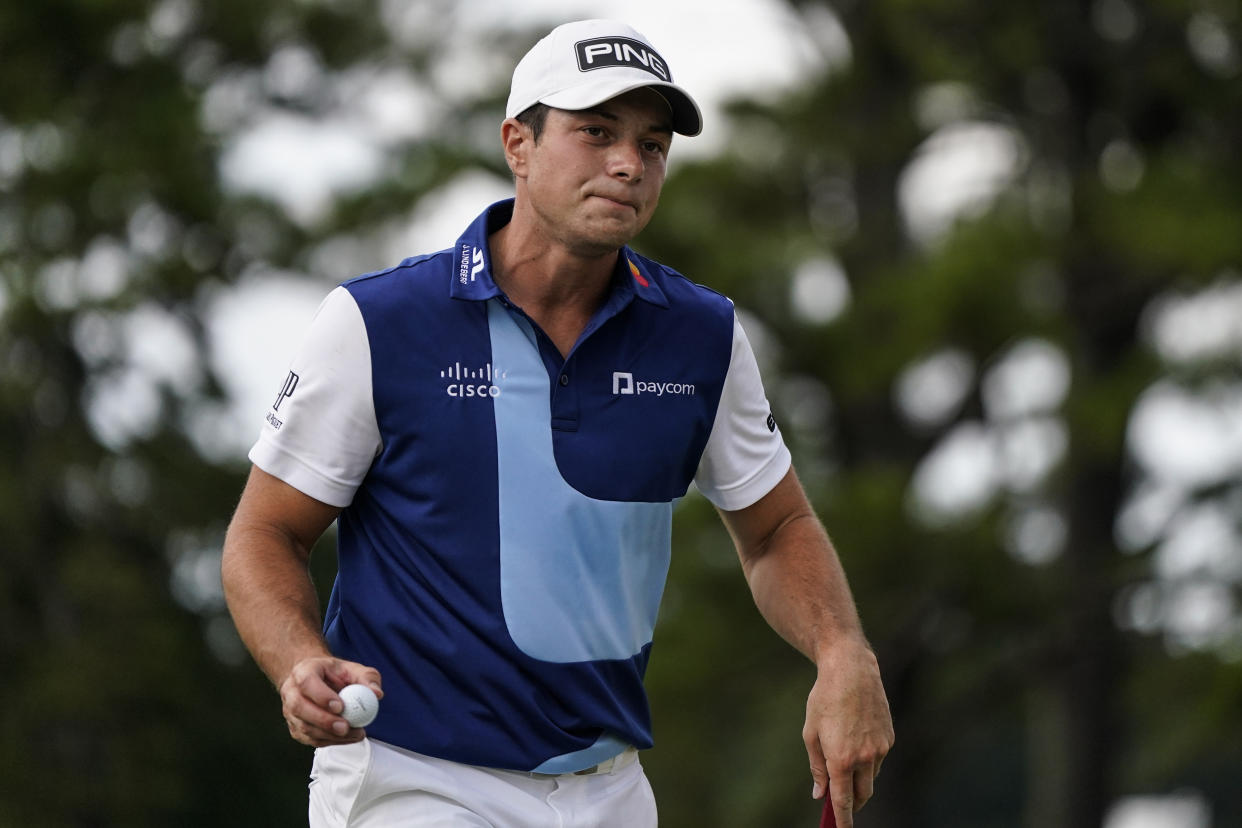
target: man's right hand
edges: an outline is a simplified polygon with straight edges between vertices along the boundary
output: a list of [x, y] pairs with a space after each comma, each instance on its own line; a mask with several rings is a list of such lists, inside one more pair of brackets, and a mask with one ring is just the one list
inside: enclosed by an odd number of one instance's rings
[[365, 731], [360, 728], [352, 728], [340, 714], [344, 706], [337, 692], [349, 684], [367, 684], [381, 699], [383, 695], [380, 673], [373, 668], [328, 656], [315, 656], [299, 660], [279, 686], [283, 712], [291, 735], [295, 740], [314, 747], [354, 743], [365, 737]]

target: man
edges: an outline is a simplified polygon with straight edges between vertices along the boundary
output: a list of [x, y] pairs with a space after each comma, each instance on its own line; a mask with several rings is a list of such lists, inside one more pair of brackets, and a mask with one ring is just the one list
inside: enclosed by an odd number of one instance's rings
[[[667, 62], [639, 33], [615, 21], [584, 21], [559, 27], [533, 47], [516, 68], [501, 137], [516, 196], [483, 212], [453, 248], [348, 282], [325, 299], [250, 456], [255, 464], [225, 541], [223, 573], [230, 611], [255, 660], [278, 687], [291, 735], [316, 748], [310, 795], [311, 825], [655, 826], [655, 803], [636, 756], [653, 743], [642, 681], [669, 559], [671, 505], [693, 482], [721, 510], [759, 608], [775, 629], [819, 665], [804, 728], [815, 797], [830, 796], [838, 824], [850, 827], [893, 740], [887, 702], [838, 561], [796, 478], [763, 393], [755, 361], [729, 301], [626, 247], [651, 218], [661, 189], [672, 135], [701, 131], [699, 107], [671, 78]], [[307, 568], [310, 547], [334, 519], [339, 521], [338, 576], [323, 625]], [[346, 724], [338, 691], [351, 682], [367, 684], [383, 695], [378, 717], [365, 733]]]

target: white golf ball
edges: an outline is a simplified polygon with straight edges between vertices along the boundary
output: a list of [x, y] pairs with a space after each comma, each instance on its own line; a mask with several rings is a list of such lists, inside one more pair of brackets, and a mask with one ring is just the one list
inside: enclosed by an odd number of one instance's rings
[[343, 688], [338, 694], [345, 705], [341, 715], [352, 727], [362, 728], [370, 724], [378, 715], [379, 701], [376, 695], [369, 687], [359, 684], [352, 684]]

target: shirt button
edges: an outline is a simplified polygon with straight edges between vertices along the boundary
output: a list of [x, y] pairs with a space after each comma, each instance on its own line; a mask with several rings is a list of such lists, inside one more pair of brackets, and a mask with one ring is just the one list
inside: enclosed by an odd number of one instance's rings
[[559, 378], [559, 382], [561, 386], [567, 386], [569, 383], [569, 378], [567, 374], [562, 374]]

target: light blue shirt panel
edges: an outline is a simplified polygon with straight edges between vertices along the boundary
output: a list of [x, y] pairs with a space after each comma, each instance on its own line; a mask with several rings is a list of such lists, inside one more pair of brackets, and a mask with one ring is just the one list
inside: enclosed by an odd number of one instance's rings
[[630, 747], [627, 742], [611, 734], [605, 733], [591, 746], [582, 750], [551, 758], [532, 770], [536, 773], [555, 774], [570, 773], [599, 764], [618, 755]]
[[587, 497], [570, 486], [557, 470], [552, 441], [549, 380], [531, 325], [492, 298], [488, 308], [495, 382], [500, 392], [493, 399], [497, 437], [499, 504], [501, 601], [507, 627], [517, 647], [532, 658], [559, 663], [632, 658], [650, 643], [669, 566], [672, 503], [608, 502]]

